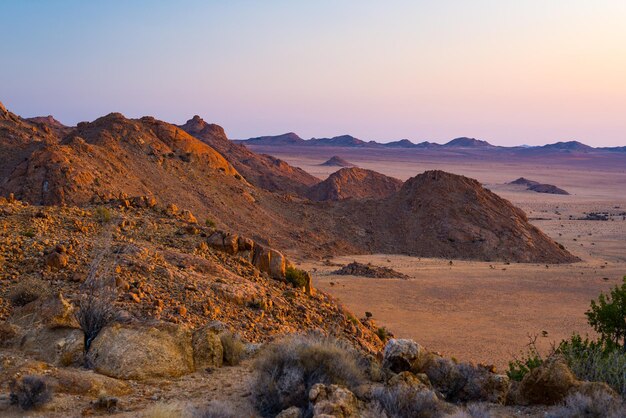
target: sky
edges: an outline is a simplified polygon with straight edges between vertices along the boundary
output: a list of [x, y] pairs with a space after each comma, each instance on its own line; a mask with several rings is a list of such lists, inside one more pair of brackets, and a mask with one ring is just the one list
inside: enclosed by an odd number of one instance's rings
[[626, 146], [626, 0], [449, 0], [427, 1], [363, 0], [265, 1], [0, 0], [0, 100], [12, 111], [24, 117], [52, 114], [63, 123], [71, 125], [116, 111], [131, 117], [150, 115], [179, 125], [195, 114], [223, 126], [231, 139], [294, 132], [305, 138], [350, 134], [365, 140], [388, 141], [402, 139], [442, 142], [461, 136], [477, 137], [498, 145], [541, 144], [574, 139], [595, 146]]

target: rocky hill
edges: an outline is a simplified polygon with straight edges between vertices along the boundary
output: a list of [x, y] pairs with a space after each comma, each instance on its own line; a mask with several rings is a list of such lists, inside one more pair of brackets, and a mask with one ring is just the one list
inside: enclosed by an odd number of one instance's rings
[[547, 262], [564, 263], [579, 260], [529, 222], [524, 212], [485, 188], [477, 181], [469, 178], [440, 171], [428, 171], [406, 181], [398, 192], [378, 202], [345, 202], [343, 208], [344, 216], [353, 218], [353, 223], [368, 226], [363, 238], [369, 238], [368, 244], [373, 252], [396, 253], [434, 257], [489, 260], [506, 260], [526, 262]]
[[320, 201], [334, 201], [352, 198], [357, 199], [371, 198], [378, 199], [386, 197], [398, 191], [402, 185], [402, 181], [384, 175], [370, 170], [363, 169], [356, 167], [343, 168], [332, 174], [325, 180], [311, 188], [307, 195], [311, 200]]
[[322, 166], [339, 167], [351, 167], [355, 166], [355, 165], [344, 159], [338, 156], [334, 156], [329, 159], [320, 165]]
[[238, 171], [245, 179], [256, 186], [271, 191], [286, 192], [304, 195], [307, 189], [320, 181], [300, 168], [290, 166], [286, 162], [268, 155], [254, 153], [242, 145], [233, 142], [228, 139], [222, 127], [218, 125], [207, 123], [197, 115], [180, 126], [184, 131], [206, 143], [222, 154]]

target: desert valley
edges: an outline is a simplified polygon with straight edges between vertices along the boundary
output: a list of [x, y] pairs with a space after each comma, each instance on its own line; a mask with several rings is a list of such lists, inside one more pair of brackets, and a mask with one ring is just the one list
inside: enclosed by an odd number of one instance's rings
[[516, 1], [297, 1], [6, 0], [0, 2], [0, 332], [0, 417], [239, 418], [626, 418], [626, 6], [624, 0]]
[[[223, 129], [196, 116], [179, 126], [147, 117], [130, 120], [117, 112], [70, 128], [50, 117], [22, 118], [1, 107], [0, 122], [3, 162], [0, 185], [2, 226], [0, 314], [2, 339], [2, 412], [10, 414], [37, 401], [39, 393], [25, 377], [41, 374], [54, 389], [54, 401], [29, 413], [56, 416], [81, 414], [229, 416], [226, 409], [238, 416], [296, 416], [329, 412], [333, 416], [411, 416], [423, 408], [436, 416], [542, 416], [582, 383], [571, 382], [551, 399], [535, 398], [538, 382], [513, 382], [504, 374], [510, 361], [523, 354], [529, 340], [543, 357], [574, 333], [595, 335], [584, 315], [591, 299], [619, 284], [626, 269], [623, 243], [626, 238], [626, 154], [621, 150], [568, 149], [506, 149], [471, 143], [432, 149], [403, 147], [380, 150], [376, 147], [255, 145], [228, 139]], [[259, 392], [259, 367], [270, 367], [284, 343], [310, 350], [320, 341], [282, 339], [302, 333], [338, 338], [363, 354], [364, 374], [375, 383], [357, 389], [346, 376], [336, 378], [355, 391], [356, 399], [333, 386], [315, 388], [329, 392], [307, 406], [283, 394], [293, 383], [275, 374], [276, 395]], [[400, 388], [412, 399], [407, 411], [394, 412]], [[461, 386], [448, 374], [459, 366]], [[340, 350], [329, 341], [315, 350]], [[410, 397], [437, 394], [429, 402]]]

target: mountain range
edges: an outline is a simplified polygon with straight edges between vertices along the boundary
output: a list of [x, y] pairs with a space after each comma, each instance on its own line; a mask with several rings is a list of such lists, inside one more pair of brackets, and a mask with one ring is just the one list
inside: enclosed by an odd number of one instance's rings
[[242, 144], [256, 146], [315, 146], [338, 147], [393, 148], [444, 149], [454, 148], [491, 149], [495, 150], [502, 149], [520, 152], [550, 151], [563, 152], [626, 152], [626, 146], [620, 147], [592, 147], [577, 141], [558, 142], [541, 146], [517, 146], [509, 147], [493, 145], [486, 141], [467, 137], [461, 137], [453, 139], [446, 143], [442, 144], [427, 141], [416, 143], [406, 139], [389, 142], [365, 141], [350, 135], [343, 135], [330, 138], [319, 138], [303, 139], [295, 133], [291, 132], [280, 135], [272, 136], [265, 136], [233, 141]]

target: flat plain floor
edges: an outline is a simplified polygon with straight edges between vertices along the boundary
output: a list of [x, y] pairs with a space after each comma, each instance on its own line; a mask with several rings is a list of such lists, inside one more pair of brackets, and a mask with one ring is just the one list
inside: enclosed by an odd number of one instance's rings
[[[306, 261], [302, 266], [313, 271], [315, 285], [339, 299], [349, 309], [362, 317], [366, 311], [372, 312], [378, 323], [387, 327], [398, 337], [412, 338], [428, 348], [460, 360], [494, 364], [500, 369], [505, 368], [510, 359], [524, 349], [530, 335], [538, 335], [537, 346], [546, 353], [554, 343], [570, 336], [572, 332], [591, 333], [584, 314], [592, 298], [620, 283], [626, 272], [626, 220], [621, 216], [613, 216], [611, 221], [577, 220], [590, 212], [607, 211], [615, 215], [626, 211], [626, 155], [591, 156], [572, 154], [556, 157], [523, 157], [497, 153], [486, 155], [472, 151], [448, 152], [330, 148], [313, 149], [266, 147], [251, 147], [254, 151], [269, 153], [324, 179], [337, 168], [318, 166], [332, 155], [337, 155], [361, 167], [371, 169], [403, 180], [429, 169], [439, 169], [476, 178], [488, 188], [522, 208], [534, 224], [584, 261], [568, 265], [507, 264], [490, 262], [474, 262], [427, 259], [397, 255], [348, 256], [332, 259], [332, 263], [343, 265], [354, 260], [390, 267], [408, 275], [409, 279], [378, 279], [333, 275], [338, 266], [329, 266], [319, 261]], [[569, 191], [569, 196], [541, 194], [504, 184], [522, 176], [537, 181], [553, 184]]]

